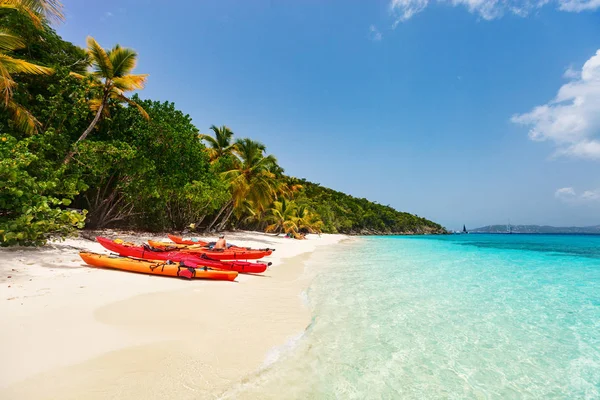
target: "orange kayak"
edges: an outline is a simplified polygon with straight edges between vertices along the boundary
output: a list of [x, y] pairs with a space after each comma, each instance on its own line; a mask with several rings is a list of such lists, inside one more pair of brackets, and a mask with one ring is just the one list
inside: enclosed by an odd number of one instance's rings
[[156, 249], [151, 248], [149, 245], [137, 246], [131, 243], [100, 237], [96, 237], [96, 240], [105, 248], [122, 256], [131, 257], [148, 260], [154, 260], [184, 262], [186, 266], [197, 267], [206, 267], [214, 269], [234, 271], [242, 273], [263, 273], [271, 263], [269, 262], [253, 262], [238, 260], [222, 261], [214, 259], [205, 254], [200, 254], [187, 252], [176, 249], [172, 251]]
[[199, 241], [188, 240], [184, 239], [181, 237], [169, 234], [168, 233], [168, 238], [172, 241], [177, 244], [186, 245], [192, 245], [207, 246], [208, 242], [197, 240]]
[[174, 243], [148, 240], [148, 244], [152, 247], [156, 249], [174, 251], [179, 251], [192, 254], [205, 254], [213, 259], [222, 260], [238, 260], [259, 259], [272, 254], [272, 250], [268, 249], [260, 250], [256, 250], [240, 248], [230, 248], [226, 250], [212, 250], [197, 244], [193, 245], [178, 244]]
[[172, 263], [142, 260], [116, 256], [111, 256], [88, 252], [80, 252], [79, 254], [85, 263], [92, 266], [116, 269], [125, 271], [165, 276], [180, 277], [191, 279], [202, 279], [223, 280], [234, 281], [239, 273], [235, 271], [228, 271], [214, 270], [206, 268], [194, 268], [188, 267], [179, 263]]

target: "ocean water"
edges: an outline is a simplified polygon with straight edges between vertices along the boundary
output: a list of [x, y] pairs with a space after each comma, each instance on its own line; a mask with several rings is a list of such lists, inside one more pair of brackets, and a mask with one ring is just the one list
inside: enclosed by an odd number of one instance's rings
[[308, 329], [284, 355], [224, 397], [277, 399], [600, 399], [600, 236], [518, 235], [471, 235], [366, 238], [336, 246], [319, 255], [319, 263], [307, 265], [308, 272], [316, 275], [306, 297], [314, 319]]

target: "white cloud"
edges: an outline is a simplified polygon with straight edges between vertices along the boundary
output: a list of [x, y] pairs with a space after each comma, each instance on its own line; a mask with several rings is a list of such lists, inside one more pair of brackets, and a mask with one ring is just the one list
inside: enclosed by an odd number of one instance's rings
[[[454, 6], [462, 5], [466, 7], [470, 13], [479, 14], [483, 19], [487, 20], [491, 20], [502, 16], [504, 11], [504, 4], [496, 0], [451, 0], [451, 4]], [[525, 11], [518, 7], [510, 7], [511, 9], [514, 8], [521, 14]]]
[[580, 79], [581, 75], [580, 71], [575, 70], [572, 66], [569, 66], [563, 75], [564, 78], [569, 79]]
[[588, 190], [584, 191], [581, 195], [578, 195], [575, 190], [571, 187], [567, 187], [556, 190], [555, 197], [560, 200], [568, 203], [575, 204], [591, 203], [595, 202], [600, 201], [600, 188], [593, 190]]
[[394, 29], [400, 22], [410, 19], [414, 15], [424, 10], [428, 6], [429, 0], [391, 0], [390, 7], [391, 12], [396, 15], [396, 19], [393, 25]]
[[[467, 8], [470, 13], [477, 14], [482, 18], [486, 20], [490, 20], [501, 17], [508, 12], [523, 17], [527, 16], [531, 11], [550, 3], [550, 0], [441, 0], [437, 0], [438, 3], [442, 3], [449, 4], [453, 6], [463, 6]], [[391, 0], [389, 6], [391, 12], [395, 19], [393, 25], [394, 28], [401, 22], [408, 20], [416, 14], [422, 12], [429, 4], [429, 0]], [[571, 12], [591, 11], [600, 8], [600, 0], [552, 0], [556, 4], [559, 10]]]
[[378, 41], [382, 40], [382, 33], [373, 25], [372, 24], [369, 28], [369, 38], [374, 41]]
[[[557, 147], [556, 155], [600, 160], [600, 49], [584, 65], [578, 77], [563, 85], [559, 90], [555, 98], [547, 104], [536, 107], [528, 113], [512, 116], [511, 121], [515, 123], [530, 126], [529, 137], [536, 141], [553, 141]], [[569, 72], [570, 76], [575, 76], [574, 72]]]
[[576, 196], [576, 194], [573, 188], [571, 187], [564, 187], [566, 188], [561, 188], [555, 191], [555, 197], [560, 199], [569, 198]]
[[600, 7], [600, 0], [559, 0], [559, 9], [564, 11], [577, 12], [594, 10]]
[[111, 16], [112, 18], [114, 14], [111, 12], [105, 12], [105, 17], [110, 18]]
[[600, 200], [600, 189], [595, 189], [597, 190], [589, 190], [584, 192], [581, 196], [582, 199], [586, 200], [595, 201]]

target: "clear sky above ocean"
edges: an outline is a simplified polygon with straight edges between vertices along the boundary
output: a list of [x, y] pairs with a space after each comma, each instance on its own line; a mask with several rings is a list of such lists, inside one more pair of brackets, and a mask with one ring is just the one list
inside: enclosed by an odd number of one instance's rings
[[451, 229], [498, 223], [574, 225], [600, 225], [600, 52], [600, 1], [506, 2], [463, 0], [453, 2], [420, 0], [354, 1], [211, 1], [175, 0], [166, 4], [152, 1], [128, 0], [105, 0], [101, 2], [64, 0], [68, 20], [56, 29], [66, 39], [84, 47], [86, 35], [92, 35], [106, 48], [118, 43], [139, 51], [138, 73], [150, 73], [147, 89], [140, 92], [140, 97], [173, 101], [206, 134], [211, 124], [227, 124], [238, 135], [263, 141], [289, 174], [434, 220]]

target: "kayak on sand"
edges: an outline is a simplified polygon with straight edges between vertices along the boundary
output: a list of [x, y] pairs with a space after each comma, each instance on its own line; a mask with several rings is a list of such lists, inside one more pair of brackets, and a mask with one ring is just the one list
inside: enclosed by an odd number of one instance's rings
[[227, 271], [204, 268], [195, 268], [187, 266], [185, 263], [178, 263], [162, 262], [134, 259], [118, 256], [111, 256], [88, 252], [80, 252], [79, 254], [83, 261], [90, 266], [108, 268], [131, 272], [141, 273], [164, 276], [179, 277], [190, 279], [200, 279], [221, 280], [234, 281], [239, 273], [235, 271]]
[[118, 243], [110, 239], [102, 237], [96, 237], [97, 241], [108, 250], [119, 254], [123, 256], [132, 257], [150, 260], [169, 260], [179, 262], [183, 261], [187, 265], [191, 267], [204, 266], [217, 269], [235, 271], [245, 273], [261, 273], [272, 263], [239, 261], [223, 261], [217, 260], [205, 254], [196, 254], [179, 251], [157, 251], [148, 245], [140, 246], [130, 243]]
[[167, 242], [148, 240], [148, 244], [152, 247], [157, 249], [171, 251], [182, 251], [197, 254], [205, 254], [215, 259], [222, 260], [259, 259], [272, 254], [272, 250], [252, 250], [237, 248], [230, 248], [226, 250], [216, 250], [208, 249], [199, 245], [192, 245], [178, 244]]
[[[183, 245], [191, 245], [204, 247], [213, 245], [217, 242], [207, 242], [199, 240], [188, 239], [184, 239], [179, 236], [168, 234], [169, 239], [176, 244]], [[254, 249], [247, 247], [238, 246], [231, 244], [227, 244], [227, 250], [250, 250], [271, 251], [275, 251], [275, 249], [266, 248], [262, 249]]]

